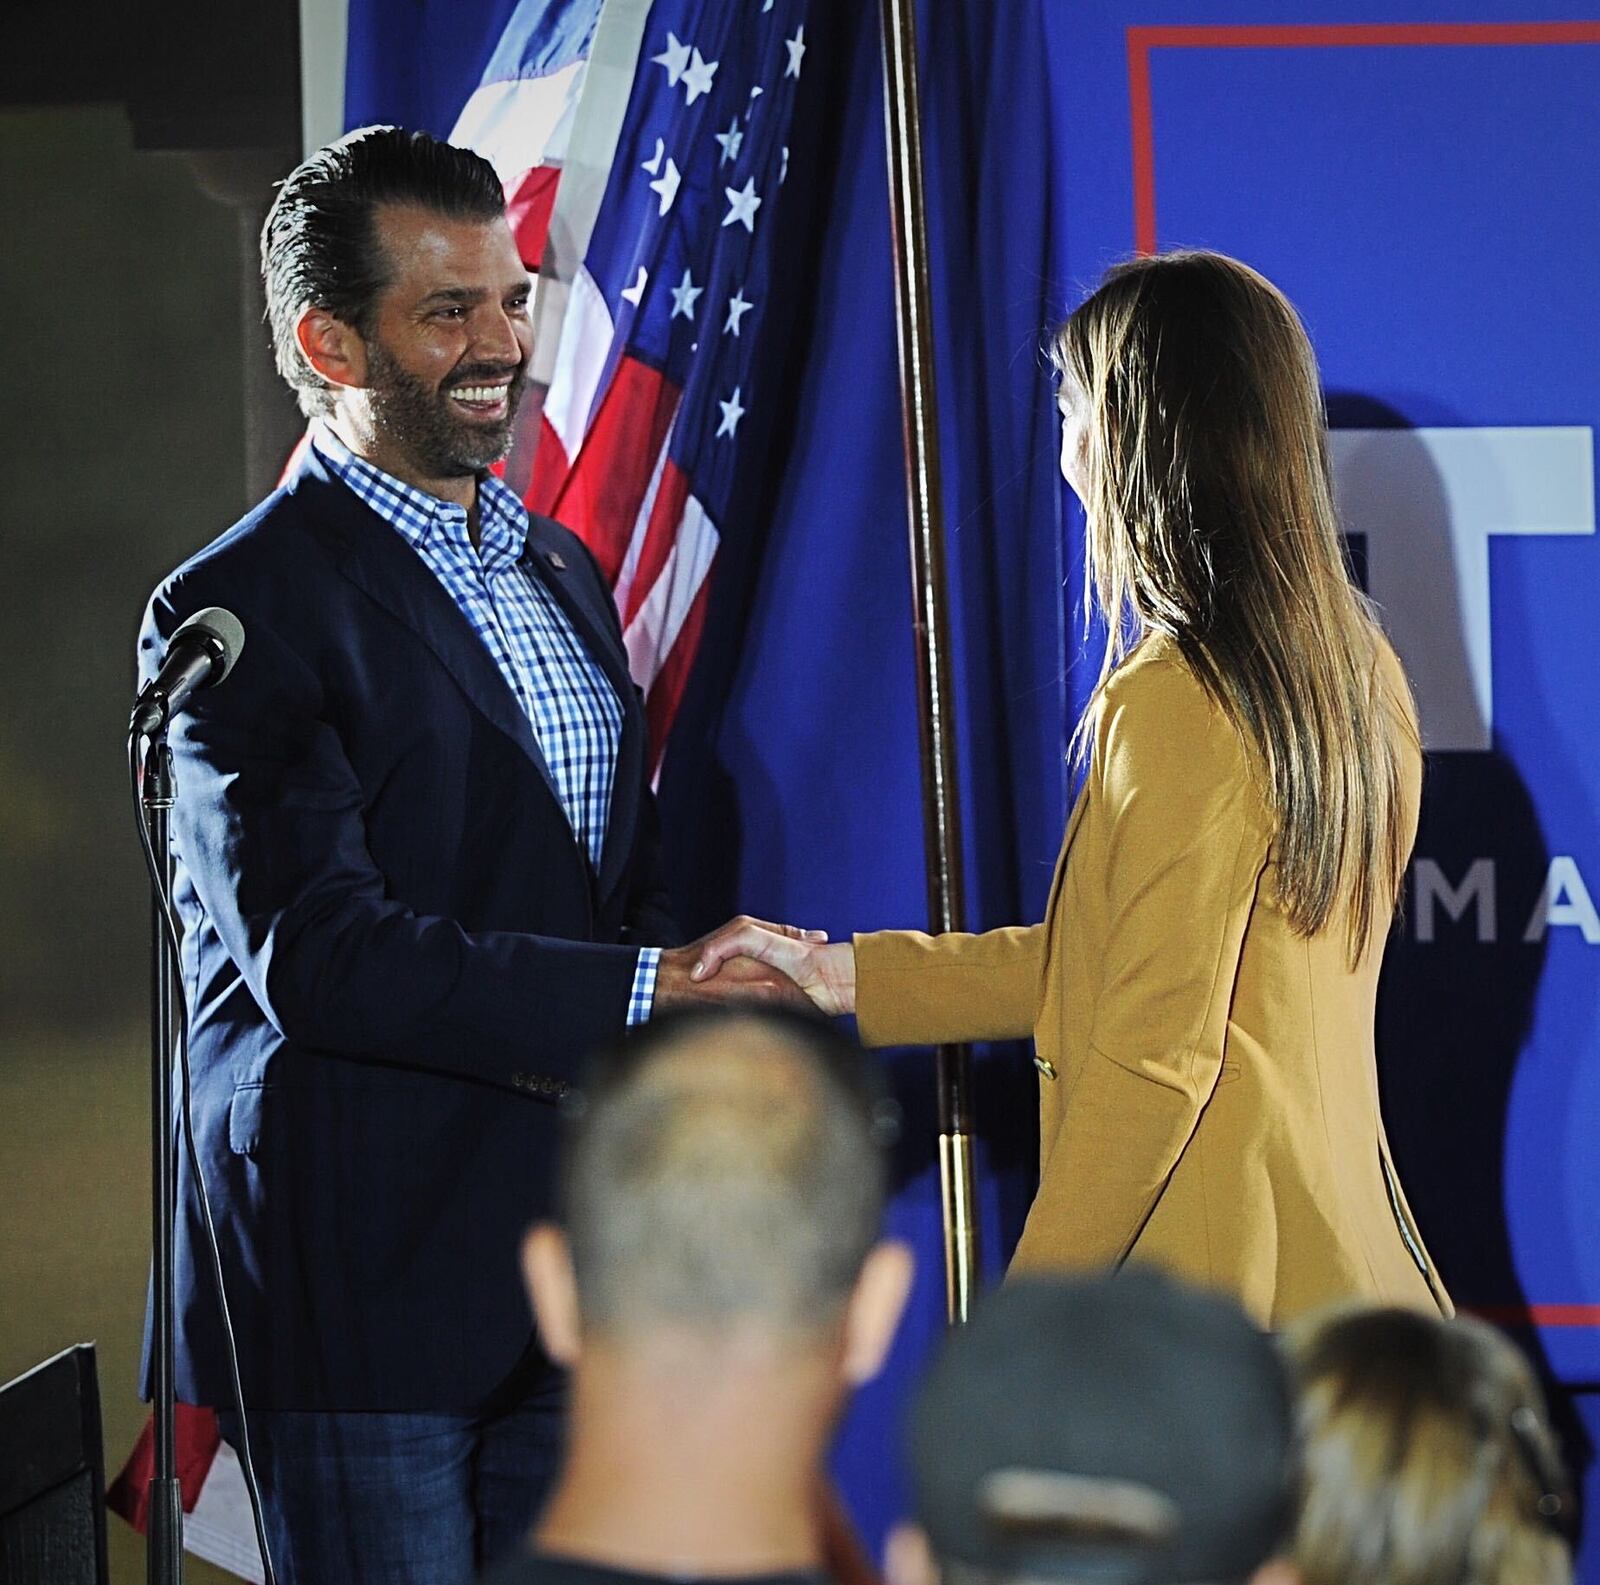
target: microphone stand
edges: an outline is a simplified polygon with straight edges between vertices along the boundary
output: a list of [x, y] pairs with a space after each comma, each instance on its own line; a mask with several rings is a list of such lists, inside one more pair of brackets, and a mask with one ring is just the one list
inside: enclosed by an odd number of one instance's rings
[[171, 900], [170, 813], [177, 796], [165, 728], [148, 740], [141, 779], [141, 807], [155, 862], [151, 904], [151, 1095], [153, 1290], [152, 1321], [152, 1380], [155, 1468], [148, 1492], [147, 1585], [181, 1585], [183, 1513], [176, 1469], [174, 1335], [175, 1289], [175, 1233], [177, 1150], [173, 1088], [174, 1008], [178, 970], [165, 927]]

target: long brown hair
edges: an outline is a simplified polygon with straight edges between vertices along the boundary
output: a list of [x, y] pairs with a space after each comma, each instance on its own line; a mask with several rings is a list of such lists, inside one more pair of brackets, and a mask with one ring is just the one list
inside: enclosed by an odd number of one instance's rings
[[1287, 1342], [1298, 1388], [1303, 1484], [1293, 1559], [1304, 1585], [1569, 1585], [1572, 1493], [1532, 1370], [1510, 1342], [1484, 1323], [1463, 1316], [1448, 1320], [1399, 1309], [1355, 1309], [1313, 1319], [1291, 1332]]
[[1345, 903], [1351, 964], [1364, 954], [1374, 922], [1398, 905], [1405, 859], [1396, 718], [1410, 731], [1409, 700], [1386, 699], [1377, 669], [1379, 631], [1371, 606], [1349, 578], [1332, 498], [1324, 414], [1314, 354], [1293, 306], [1268, 280], [1238, 261], [1205, 251], [1136, 259], [1117, 266], [1057, 333], [1052, 351], [1057, 368], [1088, 404], [1086, 608], [1093, 600], [1108, 619], [1110, 638], [1098, 683], [1073, 741], [1079, 758], [1088, 754], [1096, 710], [1109, 677], [1139, 639], [1153, 631], [1168, 633], [1207, 692], [1257, 753], [1266, 803], [1276, 823], [1278, 897], [1293, 927], [1307, 936], [1322, 931]]

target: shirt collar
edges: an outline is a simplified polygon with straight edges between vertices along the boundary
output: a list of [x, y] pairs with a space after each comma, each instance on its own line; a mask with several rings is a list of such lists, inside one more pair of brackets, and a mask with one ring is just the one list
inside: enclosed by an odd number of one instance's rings
[[[424, 548], [436, 531], [453, 541], [470, 545], [466, 508], [419, 490], [350, 451], [327, 421], [319, 418], [312, 424], [311, 441], [332, 473], [416, 548]], [[529, 523], [527, 510], [514, 491], [491, 473], [478, 476], [481, 558], [485, 564], [519, 561], [525, 546]]]

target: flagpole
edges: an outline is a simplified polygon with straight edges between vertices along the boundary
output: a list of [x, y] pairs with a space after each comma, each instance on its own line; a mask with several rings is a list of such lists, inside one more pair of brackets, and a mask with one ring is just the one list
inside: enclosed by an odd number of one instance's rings
[[[936, 933], [962, 929], [964, 913], [961, 843], [947, 613], [947, 600], [929, 261], [923, 179], [914, 0], [880, 0], [891, 221], [894, 245], [897, 317], [917, 660], [925, 841], [930, 922]], [[977, 1281], [978, 1261], [969, 1048], [951, 1045], [938, 1047], [939, 1147], [948, 1315], [952, 1324], [966, 1321]]]

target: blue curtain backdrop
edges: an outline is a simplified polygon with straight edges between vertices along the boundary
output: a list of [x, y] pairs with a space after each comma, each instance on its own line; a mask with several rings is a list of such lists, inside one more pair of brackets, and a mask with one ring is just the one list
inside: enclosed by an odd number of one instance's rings
[[[1586, 16], [1572, 0], [1420, 0], [1191, 3], [1177, 9], [1140, 0], [922, 0], [919, 17], [969, 920], [979, 928], [1039, 917], [1068, 802], [1064, 742], [1098, 653], [1080, 643], [1081, 526], [1056, 477], [1052, 390], [1039, 353], [1048, 326], [1140, 238], [1133, 61], [1148, 66], [1149, 183], [1156, 244], [1212, 246], [1241, 256], [1282, 284], [1304, 313], [1323, 366], [1334, 427], [1392, 432], [1593, 426], [1600, 420], [1600, 236], [1598, 42], [1374, 42], [1358, 48], [1308, 36], [1141, 41], [1140, 27], [1560, 22]], [[743, 534], [729, 537], [701, 656], [664, 769], [662, 796], [673, 882], [686, 923], [706, 927], [741, 909], [836, 932], [925, 922], [921, 803], [876, 7], [826, 0], [807, 23], [809, 87], [781, 212], [791, 335], [770, 350], [790, 399], [766, 412], [768, 469], [744, 482]], [[1440, 745], [1431, 755], [1416, 876], [1386, 964], [1379, 1052], [1390, 1133], [1418, 1218], [1457, 1297], [1510, 1323], [1541, 1363], [1579, 1472], [1591, 1471], [1600, 1382], [1600, 1043], [1594, 954], [1600, 935], [1587, 887], [1600, 886], [1600, 743], [1589, 729], [1600, 553], [1592, 532], [1554, 538], [1507, 520], [1487, 543], [1492, 715], [1481, 746]], [[943, 1301], [930, 1055], [886, 1054], [908, 1121], [889, 1226], [914, 1244], [922, 1265], [911, 1314], [885, 1376], [851, 1408], [835, 1463], [870, 1541], [904, 1509], [898, 1430], [910, 1383], [942, 1330]], [[511, 7], [352, 0], [349, 122], [395, 119], [447, 133]], [[987, 1268], [994, 1276], [1020, 1229], [1034, 1174], [1035, 1087], [1025, 1051], [980, 1053], [981, 1210]], [[1418, 435], [1412, 496], [1399, 503], [1404, 579], [1373, 586], [1393, 617], [1433, 590], [1441, 644], [1457, 644], [1463, 502]], [[1600, 1583], [1600, 1557], [1588, 1547], [1579, 1572]]]

